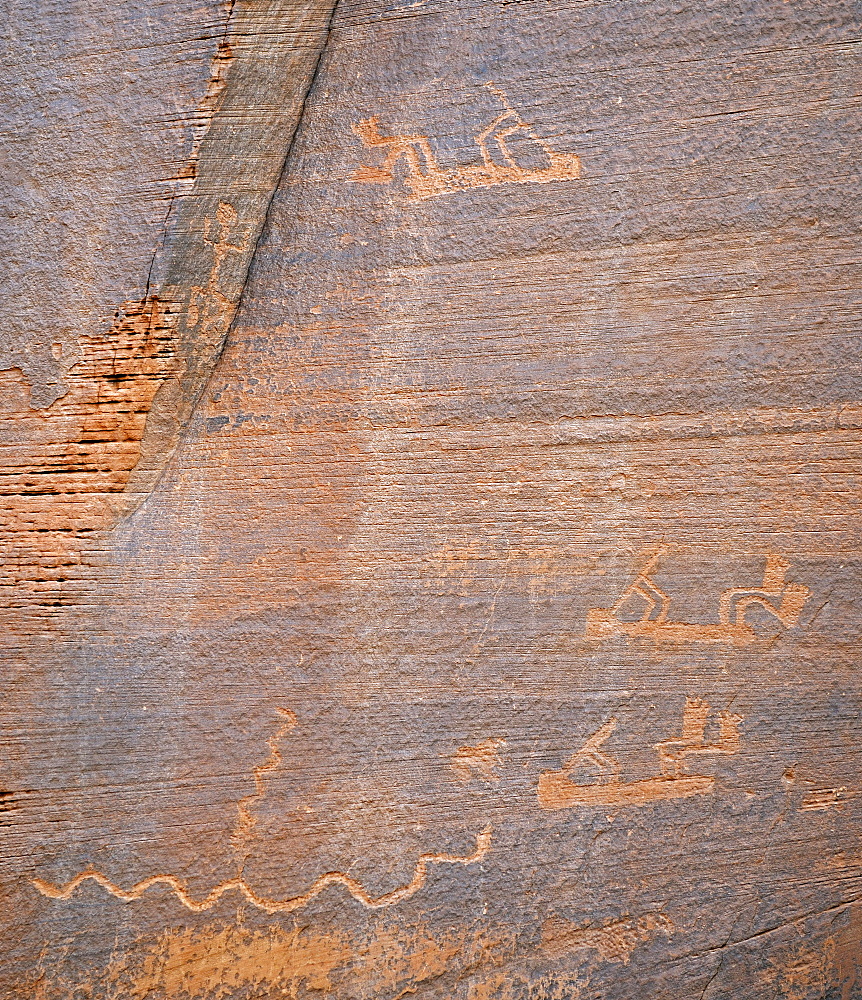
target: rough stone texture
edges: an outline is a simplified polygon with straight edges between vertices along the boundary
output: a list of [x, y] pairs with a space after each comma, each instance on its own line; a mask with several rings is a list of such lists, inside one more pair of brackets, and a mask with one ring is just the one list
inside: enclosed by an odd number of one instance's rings
[[[860, 22], [853, 4], [557, 2], [237, 3], [232, 9], [138, 6], [152, 33], [189, 60], [166, 59], [152, 101], [179, 101], [186, 180], [164, 227], [164, 200], [93, 188], [94, 210], [108, 218], [126, 277], [110, 279], [105, 247], [92, 255], [104, 302], [127, 303], [103, 326], [69, 294], [61, 309], [81, 360], [26, 367], [12, 326], [4, 383], [4, 731], [1, 805], [4, 997], [77, 998], [439, 997], [454, 1000], [754, 1000], [862, 998], [862, 775], [860, 771], [860, 316], [858, 135]], [[18, 316], [43, 319], [32, 343], [51, 346], [59, 279], [24, 286]], [[36, 244], [29, 273], [75, 271], [73, 251]], [[162, 177], [169, 132], [130, 158], [141, 177]], [[78, 153], [96, 163], [106, 129], [83, 90], [67, 85], [93, 115]], [[130, 92], [122, 126], [137, 143], [149, 112]], [[66, 3], [42, 10], [40, 30], [65, 38]], [[123, 213], [151, 220], [125, 241]], [[21, 122], [42, 112], [22, 88]], [[99, 31], [130, 16], [106, 5]], [[33, 146], [38, 163], [58, 155], [51, 144]]]

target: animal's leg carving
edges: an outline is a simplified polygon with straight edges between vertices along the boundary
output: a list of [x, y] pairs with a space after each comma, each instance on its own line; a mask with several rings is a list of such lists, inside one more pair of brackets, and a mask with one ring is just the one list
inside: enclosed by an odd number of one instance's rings
[[[657, 624], [664, 622], [668, 614], [671, 598], [646, 577], [640, 576], [623, 594], [614, 606], [612, 610], [616, 616], [627, 601], [635, 595], [645, 601], [646, 609], [639, 620], [643, 622], [652, 621]], [[652, 615], [655, 608], [660, 605], [659, 614], [653, 620]]]
[[787, 629], [797, 626], [803, 608], [811, 594], [811, 590], [807, 586], [797, 583], [788, 583], [782, 593], [781, 602], [777, 615]]
[[502, 156], [509, 165], [514, 169], [519, 170], [523, 169], [516, 161], [512, 155], [505, 140], [509, 136], [514, 134], [522, 130], [521, 125], [515, 125], [497, 132], [495, 136], [495, 140]]
[[[493, 160], [487, 147], [487, 142], [495, 132], [499, 125], [513, 116], [509, 110], [500, 115], [486, 128], [476, 136], [476, 141], [480, 151], [484, 165], [489, 173], [493, 173], [497, 170], [497, 166]], [[516, 164], [509, 158], [512, 165]]]

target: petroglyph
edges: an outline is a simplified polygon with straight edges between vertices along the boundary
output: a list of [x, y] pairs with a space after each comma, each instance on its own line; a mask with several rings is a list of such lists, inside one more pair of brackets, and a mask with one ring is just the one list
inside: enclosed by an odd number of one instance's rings
[[583, 991], [589, 987], [588, 979], [582, 978], [580, 970], [570, 973], [551, 973], [539, 975], [533, 971], [522, 968], [516, 971], [510, 967], [504, 972], [497, 972], [481, 979], [471, 980], [466, 988], [466, 993], [447, 994], [447, 1000], [578, 1000], [584, 995]]
[[[797, 626], [803, 608], [811, 593], [807, 586], [784, 580], [791, 563], [780, 556], [768, 556], [761, 587], [731, 588], [721, 593], [719, 601], [719, 622], [715, 624], [692, 623], [667, 620], [671, 598], [656, 585], [650, 575], [667, 549], [661, 547], [649, 560], [630, 585], [611, 608], [593, 608], [588, 610], [585, 634], [587, 638], [604, 638], [614, 635], [649, 638], [656, 642], [728, 643], [744, 647], [757, 639], [757, 632], [745, 620], [746, 613], [753, 606], [760, 607], [777, 619], [786, 630]], [[639, 604], [643, 606], [641, 617], [635, 620], [626, 620], [622, 615]]]
[[281, 739], [298, 724], [296, 716], [290, 709], [278, 708], [277, 712], [286, 720], [274, 736], [266, 742], [271, 752], [267, 761], [253, 770], [253, 777], [255, 785], [255, 792], [241, 800], [237, 806], [238, 814], [237, 826], [231, 838], [231, 843], [239, 858], [239, 874], [241, 875], [250, 853], [247, 842], [257, 821], [251, 810], [252, 805], [259, 803], [265, 798], [264, 776], [276, 769], [281, 762], [282, 758], [279, 746]]
[[38, 878], [31, 880], [36, 890], [46, 897], [58, 900], [68, 900], [84, 882], [93, 881], [119, 900], [129, 902], [138, 900], [150, 889], [158, 885], [168, 886], [182, 905], [196, 913], [208, 911], [228, 892], [238, 892], [252, 905], [270, 914], [294, 911], [304, 906], [331, 885], [342, 885], [354, 899], [370, 909], [379, 909], [399, 903], [411, 897], [425, 885], [429, 866], [433, 864], [449, 864], [472, 865], [484, 859], [491, 847], [492, 827], [487, 825], [477, 836], [475, 851], [465, 856], [442, 853], [424, 853], [419, 856], [411, 880], [402, 886], [376, 897], [370, 895], [359, 881], [341, 871], [328, 872], [318, 877], [305, 893], [281, 900], [264, 897], [255, 892], [243, 877], [243, 870], [250, 855], [246, 844], [257, 821], [251, 811], [252, 804], [260, 802], [265, 796], [264, 777], [278, 766], [281, 760], [279, 744], [284, 735], [296, 725], [296, 717], [290, 710], [278, 709], [279, 714], [286, 720], [268, 742], [270, 757], [253, 771], [256, 792], [239, 801], [237, 827], [231, 839], [239, 860], [237, 875], [220, 883], [201, 899], [197, 900], [190, 895], [186, 881], [170, 874], [156, 874], [141, 880], [126, 891], [100, 871], [93, 869], [83, 870], [62, 887]]
[[839, 786], [820, 786], [817, 781], [804, 777], [798, 776], [794, 768], [787, 768], [784, 772], [782, 779], [786, 791], [792, 795], [793, 805], [801, 811], [823, 811], [836, 807], [840, 808], [843, 804], [860, 796], [860, 790], [843, 785]]
[[474, 746], [461, 746], [450, 759], [450, 766], [460, 780], [465, 783], [477, 778], [486, 783], [498, 783], [501, 777], [493, 770], [503, 764], [500, 751], [507, 744], [504, 739], [492, 739], [488, 738]]
[[[411, 200], [421, 200], [451, 194], [473, 188], [489, 187], [507, 183], [543, 183], [574, 180], [580, 176], [581, 163], [578, 155], [558, 153], [531, 127], [511, 105], [504, 91], [492, 84], [487, 84], [487, 89], [498, 98], [504, 110], [474, 137], [482, 162], [451, 169], [440, 166], [427, 136], [421, 134], [387, 135], [381, 131], [379, 115], [361, 120], [350, 127], [366, 147], [386, 153], [380, 166], [361, 166], [354, 171], [352, 181], [374, 184], [391, 184], [395, 179], [394, 169], [402, 161], [407, 170], [404, 182], [410, 193]], [[529, 144], [532, 153], [545, 165], [540, 167], [525, 167], [518, 162], [507, 141], [516, 136], [520, 142]]]
[[[235, 240], [238, 217], [232, 206], [224, 201], [204, 224], [205, 247], [199, 274], [210, 272], [205, 284], [192, 286], [187, 292], [177, 285], [167, 290], [177, 295], [164, 301], [152, 294], [137, 302], [126, 302], [116, 310], [112, 326], [105, 332], [77, 337], [77, 360], [65, 373], [66, 393], [33, 419], [27, 395], [12, 372], [1, 378], [5, 406], [0, 422], [5, 433], [14, 427], [14, 437], [25, 451], [2, 470], [2, 492], [7, 497], [0, 512], [0, 533], [6, 550], [21, 552], [13, 575], [7, 571], [0, 583], [23, 604], [35, 600], [53, 604], [66, 581], [74, 576], [90, 535], [113, 524], [138, 502], [144, 465], [151, 459], [161, 468], [160, 449], [145, 455], [144, 441], [147, 431], [165, 425], [158, 419], [149, 424], [150, 415], [161, 394], [178, 386], [189, 366], [182, 330], [197, 329], [206, 350], [217, 350], [233, 316], [239, 292], [227, 293], [232, 280], [225, 277], [227, 259], [248, 254], [250, 230]], [[177, 418], [179, 401], [173, 399], [170, 420]]]
[[780, 980], [780, 996], [786, 1000], [809, 1000], [813, 997], [823, 997], [828, 995], [831, 986], [835, 985], [836, 972], [835, 967], [835, 941], [828, 939], [822, 950], [800, 948], [786, 968], [779, 970]]
[[683, 714], [682, 735], [678, 738], [672, 738], [654, 745], [660, 759], [663, 774], [678, 776], [685, 772], [685, 757], [700, 755], [732, 755], [737, 753], [741, 746], [739, 724], [743, 721], [742, 716], [725, 711], [717, 712], [717, 719], [719, 732], [717, 741], [705, 743], [706, 725], [712, 710], [708, 702], [702, 699], [686, 699]]
[[[541, 808], [552, 810], [580, 806], [606, 805], [611, 806], [641, 805], [653, 801], [688, 797], [711, 792], [716, 780], [711, 776], [687, 773], [686, 759], [691, 756], [732, 755], [740, 749], [739, 725], [743, 717], [724, 711], [717, 713], [718, 735], [713, 742], [705, 742], [706, 727], [711, 711], [710, 704], [700, 699], [686, 699], [683, 715], [681, 736], [662, 741], [654, 746], [660, 760], [660, 773], [648, 778], [625, 783], [621, 781], [619, 763], [600, 749], [617, 727], [617, 719], [613, 717], [586, 740], [582, 748], [572, 755], [561, 770], [544, 772], [539, 779], [537, 794]], [[598, 780], [582, 783], [572, 780], [572, 773], [589, 766], [598, 771]]]
[[258, 895], [241, 876], [223, 881], [201, 900], [195, 900], [189, 893], [185, 882], [172, 875], [154, 875], [140, 881], [126, 891], [98, 871], [89, 869], [80, 873], [64, 886], [58, 886], [37, 878], [32, 880], [34, 887], [43, 895], [53, 899], [66, 900], [86, 881], [91, 880], [103, 887], [108, 893], [125, 902], [139, 900], [147, 890], [159, 884], [168, 886], [184, 906], [193, 912], [203, 912], [213, 907], [224, 894], [233, 891], [239, 892], [250, 904], [268, 913], [291, 912], [306, 905], [330, 885], [343, 885], [354, 899], [370, 909], [379, 909], [399, 903], [411, 897], [423, 887], [430, 864], [452, 864], [471, 865], [484, 859], [490, 849], [492, 829], [489, 825], [477, 836], [475, 852], [465, 856], [425, 853], [419, 856], [411, 882], [378, 897], [372, 897], [357, 880], [340, 871], [326, 873], [318, 877], [306, 893], [281, 900], [274, 900]]
[[205, 337], [210, 338], [215, 334], [220, 335], [229, 323], [235, 310], [236, 302], [222, 291], [220, 271], [229, 254], [244, 256], [249, 248], [251, 229], [247, 228], [239, 243], [230, 243], [230, 233], [239, 218], [234, 206], [226, 202], [220, 202], [216, 214], [219, 234], [217, 239], [211, 239], [212, 220], [208, 215], [204, 222], [203, 241], [212, 248], [213, 262], [207, 284], [202, 286], [191, 285], [188, 310], [188, 324], [190, 328], [199, 330]]
[[839, 997], [843, 1000], [855, 1000], [859, 995], [859, 987], [862, 983], [862, 912], [858, 899], [829, 908], [822, 913], [810, 914], [794, 924], [794, 934], [776, 947], [771, 953], [770, 960], [774, 976], [772, 995], [787, 1000], [816, 1000], [827, 997]]

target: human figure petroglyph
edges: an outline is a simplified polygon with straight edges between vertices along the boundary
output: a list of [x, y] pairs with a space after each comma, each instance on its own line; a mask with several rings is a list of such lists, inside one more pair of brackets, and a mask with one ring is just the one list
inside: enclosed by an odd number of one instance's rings
[[[568, 759], [562, 769], [543, 773], [539, 779], [537, 793], [540, 805], [543, 809], [553, 810], [578, 806], [614, 806], [641, 805], [653, 801], [683, 798], [711, 792], [716, 780], [712, 776], [688, 773], [686, 759], [691, 756], [733, 755], [739, 751], [741, 744], [739, 729], [742, 717], [726, 711], [717, 712], [718, 736], [712, 743], [705, 740], [706, 727], [712, 707], [702, 699], [687, 699], [684, 707], [681, 736], [662, 741], [654, 746], [660, 760], [660, 773], [648, 778], [627, 782], [621, 781], [619, 763], [600, 749], [617, 728], [618, 722], [614, 716], [588, 738], [580, 749]], [[582, 783], [572, 779], [574, 773], [589, 767], [598, 772], [597, 780]]]
[[244, 869], [251, 853], [247, 845], [257, 821], [251, 809], [265, 798], [264, 777], [278, 767], [281, 761], [280, 741], [297, 725], [296, 716], [290, 709], [278, 708], [283, 724], [267, 742], [270, 752], [268, 759], [253, 770], [255, 791], [238, 803], [237, 825], [231, 839], [237, 858], [237, 874], [217, 885], [201, 899], [195, 899], [190, 893], [187, 882], [172, 874], [153, 874], [124, 889], [101, 871], [91, 868], [81, 871], [64, 885], [57, 885], [40, 878], [31, 879], [32, 885], [43, 896], [57, 900], [68, 900], [84, 882], [93, 881], [115, 898], [127, 903], [140, 900], [147, 891], [157, 885], [167, 886], [183, 906], [194, 913], [204, 912], [216, 905], [224, 894], [237, 892], [250, 904], [270, 914], [292, 912], [305, 906], [331, 885], [339, 885], [345, 888], [352, 898], [369, 909], [380, 909], [394, 905], [408, 899], [424, 887], [431, 865], [472, 865], [483, 860], [491, 849], [492, 827], [487, 825], [475, 838], [475, 850], [466, 855], [426, 852], [419, 855], [409, 882], [379, 896], [374, 896], [356, 879], [343, 871], [330, 871], [319, 876], [305, 893], [282, 899], [275, 899], [261, 895], [253, 889], [244, 876]]
[[[671, 641], [706, 643], [730, 643], [742, 647], [756, 640], [758, 634], [744, 619], [750, 607], [758, 606], [776, 618], [786, 630], [797, 626], [803, 607], [812, 593], [807, 586], [784, 580], [791, 563], [780, 556], [768, 556], [761, 587], [727, 589], [719, 597], [719, 622], [702, 624], [667, 620], [671, 599], [650, 577], [667, 548], [661, 547], [649, 560], [611, 608], [592, 608], [588, 610], [585, 635], [589, 638], [604, 638], [615, 634], [651, 638], [654, 642]], [[629, 621], [620, 616], [627, 604], [631, 606], [633, 601], [641, 601], [645, 609], [639, 619]]]
[[[395, 166], [402, 160], [406, 168], [405, 184], [415, 201], [475, 188], [493, 186], [505, 183], [545, 183], [557, 180], [572, 180], [580, 177], [580, 159], [576, 154], [559, 154], [532, 128], [510, 104], [504, 90], [487, 83], [488, 90], [495, 95], [504, 108], [474, 139], [482, 162], [452, 169], [443, 168], [439, 165], [428, 137], [420, 134], [386, 135], [381, 130], [379, 115], [361, 120], [350, 127], [367, 148], [387, 151], [381, 166], [362, 166], [356, 169], [352, 179], [357, 182], [387, 184], [395, 180]], [[530, 144], [536, 157], [546, 166], [526, 168], [519, 163], [507, 140], [516, 136], [523, 142]], [[491, 150], [492, 145], [500, 159], [496, 159]]]
[[201, 333], [207, 338], [214, 330], [221, 331], [229, 319], [235, 304], [222, 290], [221, 268], [228, 256], [232, 254], [242, 256], [247, 252], [250, 235], [249, 229], [238, 244], [230, 242], [230, 233], [239, 218], [235, 208], [227, 202], [220, 202], [215, 216], [220, 235], [215, 239], [210, 238], [214, 222], [208, 215], [204, 221], [203, 242], [212, 248], [213, 262], [207, 284], [203, 286], [191, 286], [188, 311], [188, 323], [191, 328], [199, 327]]

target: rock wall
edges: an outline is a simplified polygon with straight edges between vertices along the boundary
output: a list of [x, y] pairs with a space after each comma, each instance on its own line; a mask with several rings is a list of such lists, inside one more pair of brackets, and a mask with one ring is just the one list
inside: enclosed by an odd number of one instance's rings
[[860, 770], [860, 478], [862, 474], [858, 141], [860, 21], [854, 4], [591, 2], [476, 0], [253, 0], [29, 5], [15, 1], [9, 22], [5, 229], [11, 248], [0, 351], [3, 722], [0, 803], [3, 996], [71, 1000], [312, 998], [490, 1000], [802, 1000], [862, 998], [862, 774]]

